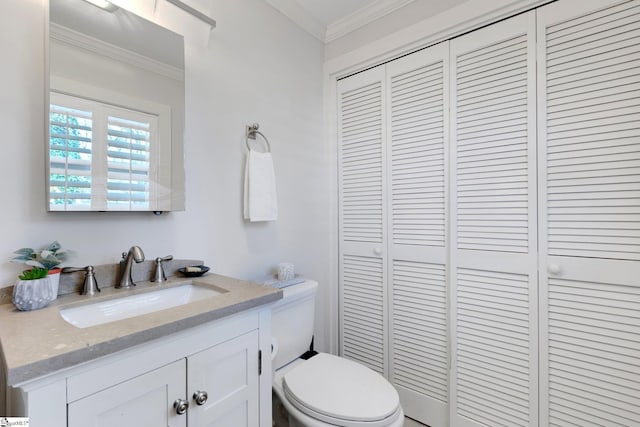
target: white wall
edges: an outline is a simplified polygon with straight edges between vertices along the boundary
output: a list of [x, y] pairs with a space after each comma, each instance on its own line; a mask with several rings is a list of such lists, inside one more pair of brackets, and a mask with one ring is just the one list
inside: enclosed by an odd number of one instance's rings
[[[265, 274], [280, 261], [293, 261], [299, 272], [320, 282], [324, 299], [329, 281], [329, 151], [322, 139], [322, 82], [323, 46], [261, 0], [199, 0], [219, 23], [207, 42], [186, 39], [186, 211], [156, 216], [138, 213], [47, 213], [45, 208], [44, 167], [44, 29], [45, 7], [42, 0], [3, 0], [0, 5], [3, 24], [0, 28], [0, 48], [2, 52], [0, 122], [3, 137], [0, 169], [5, 183], [0, 251], [8, 261], [14, 250], [25, 246], [38, 247], [56, 239], [77, 254], [68, 264], [79, 265], [113, 263], [133, 244], [141, 245], [148, 259], [170, 254], [178, 258], [202, 258], [215, 272], [242, 278], [252, 278]], [[258, 121], [271, 143], [276, 170], [280, 219], [269, 223], [247, 223], [242, 218], [242, 183], [245, 151], [244, 144], [245, 124]], [[22, 266], [6, 262], [0, 265], [0, 287], [11, 285]], [[326, 340], [323, 325], [319, 323], [318, 345], [322, 348]], [[202, 25], [194, 18], [185, 18], [195, 26]], [[319, 317], [323, 317], [326, 304], [321, 304]]]

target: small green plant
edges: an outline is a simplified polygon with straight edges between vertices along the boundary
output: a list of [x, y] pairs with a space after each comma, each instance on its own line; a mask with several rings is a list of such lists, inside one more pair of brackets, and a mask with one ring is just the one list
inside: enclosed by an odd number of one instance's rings
[[48, 269], [44, 268], [37, 267], [31, 268], [33, 269], [23, 271], [23, 272], [19, 277], [20, 280], [32, 280], [41, 279], [47, 277], [48, 273]]
[[58, 241], [55, 241], [46, 247], [37, 251], [31, 248], [22, 248], [13, 252], [19, 256], [14, 257], [11, 261], [21, 263], [35, 267], [42, 268], [50, 270], [59, 266], [62, 262], [66, 260], [68, 254], [67, 250], [63, 249]]

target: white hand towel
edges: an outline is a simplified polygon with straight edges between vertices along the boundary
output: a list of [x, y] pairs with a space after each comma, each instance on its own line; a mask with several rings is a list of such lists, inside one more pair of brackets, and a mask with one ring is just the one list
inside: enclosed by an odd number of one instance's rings
[[277, 219], [277, 202], [274, 167], [271, 153], [263, 153], [252, 150], [249, 150], [246, 163], [245, 171], [244, 194], [244, 218], [252, 222], [261, 221], [273, 221]]

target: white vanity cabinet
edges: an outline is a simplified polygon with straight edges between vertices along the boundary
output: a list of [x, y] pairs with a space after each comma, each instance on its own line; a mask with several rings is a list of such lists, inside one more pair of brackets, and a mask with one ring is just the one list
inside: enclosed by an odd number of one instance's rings
[[258, 386], [258, 331], [253, 331], [197, 353], [68, 404], [68, 427], [129, 425], [134, 426], [168, 426], [172, 427], [195, 426], [258, 426], [259, 391]]
[[[261, 357], [270, 351], [270, 309], [260, 308], [194, 327], [145, 344], [141, 344], [109, 356], [74, 367], [64, 372], [37, 379], [14, 389], [12, 403], [14, 410], [29, 417], [31, 427], [144, 426], [195, 427], [204, 426], [265, 427], [271, 425], [271, 357]], [[184, 401], [189, 405], [183, 413], [179, 410]]]

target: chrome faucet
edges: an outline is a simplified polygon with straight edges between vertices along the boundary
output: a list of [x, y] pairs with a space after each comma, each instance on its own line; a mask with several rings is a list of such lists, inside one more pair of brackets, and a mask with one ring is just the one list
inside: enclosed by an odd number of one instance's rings
[[120, 278], [118, 282], [115, 287], [118, 288], [128, 288], [136, 285], [135, 284], [132, 279], [132, 262], [134, 261], [137, 263], [143, 262], [146, 259], [142, 250], [139, 246], [132, 246], [128, 252], [123, 252], [122, 255]]

